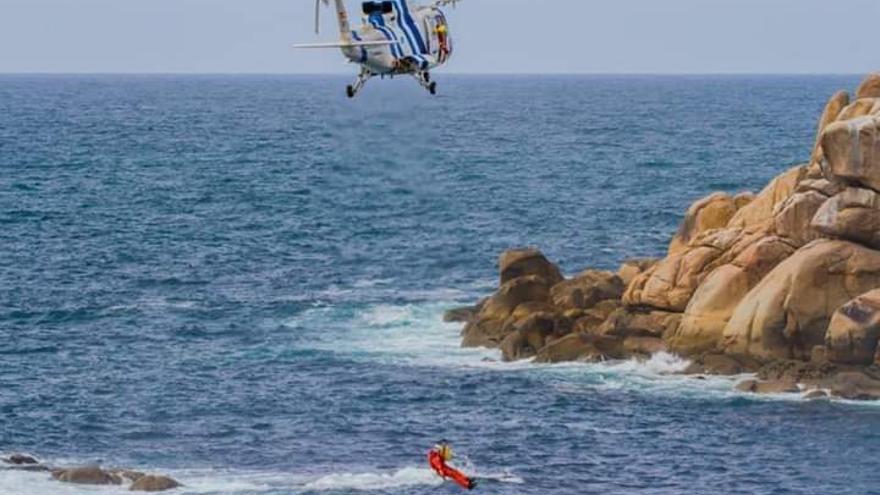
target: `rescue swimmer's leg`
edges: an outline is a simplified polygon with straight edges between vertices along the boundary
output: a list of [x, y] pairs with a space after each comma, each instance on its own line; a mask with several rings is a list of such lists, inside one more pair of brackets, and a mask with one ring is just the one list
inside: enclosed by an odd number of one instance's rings
[[425, 71], [421, 71], [413, 74], [413, 75], [422, 87], [429, 91], [432, 96], [436, 94], [437, 83], [430, 80], [430, 76], [429, 72]]
[[362, 67], [357, 79], [353, 85], [347, 86], [346, 90], [348, 98], [354, 98], [364, 86], [368, 80], [372, 78], [374, 74], [368, 70]]

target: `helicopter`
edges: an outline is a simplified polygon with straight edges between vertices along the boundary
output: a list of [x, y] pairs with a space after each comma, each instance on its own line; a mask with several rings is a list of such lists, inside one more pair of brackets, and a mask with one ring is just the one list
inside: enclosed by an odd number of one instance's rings
[[[347, 11], [343, 0], [334, 0], [340, 34], [339, 42], [294, 45], [295, 48], [325, 48], [340, 49], [347, 60], [361, 67], [356, 81], [345, 88], [348, 98], [354, 98], [371, 78], [378, 76], [382, 78], [400, 75], [410, 75], [433, 96], [437, 91], [437, 83], [431, 80], [430, 71], [446, 63], [452, 55], [453, 46], [446, 17], [441, 8], [450, 4], [454, 6], [458, 0], [436, 0], [428, 5], [409, 5], [407, 0], [371, 1], [362, 2], [362, 26], [354, 31], [350, 25]], [[320, 15], [321, 3], [330, 6], [329, 0], [316, 0], [315, 15], [315, 33], [320, 35]]]

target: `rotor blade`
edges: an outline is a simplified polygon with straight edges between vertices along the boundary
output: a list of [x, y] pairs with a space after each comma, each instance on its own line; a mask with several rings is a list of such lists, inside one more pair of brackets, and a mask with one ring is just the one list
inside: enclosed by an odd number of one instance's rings
[[394, 45], [399, 44], [399, 41], [385, 40], [378, 40], [376, 41], [367, 41], [339, 42], [321, 43], [299, 44], [293, 45], [294, 48], [303, 48], [307, 49], [318, 48], [336, 48], [359, 47], [381, 46]]
[[315, 31], [316, 35], [321, 33], [320, 32], [320, 0], [316, 0], [315, 15]]

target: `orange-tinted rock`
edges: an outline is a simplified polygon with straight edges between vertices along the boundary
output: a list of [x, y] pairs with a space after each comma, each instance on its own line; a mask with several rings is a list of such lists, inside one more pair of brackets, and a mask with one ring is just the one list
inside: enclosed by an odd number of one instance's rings
[[686, 248], [691, 241], [698, 236], [710, 230], [724, 228], [737, 211], [737, 205], [734, 198], [725, 193], [717, 192], [694, 203], [688, 210], [677, 233], [674, 237], [669, 247], [669, 255], [679, 252]]

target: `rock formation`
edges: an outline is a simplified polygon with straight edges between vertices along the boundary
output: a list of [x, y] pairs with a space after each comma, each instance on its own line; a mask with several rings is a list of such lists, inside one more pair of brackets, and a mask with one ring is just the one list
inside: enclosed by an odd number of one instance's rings
[[505, 360], [528, 359], [545, 362], [639, 358], [667, 349], [692, 360], [691, 373], [737, 374], [757, 371], [757, 379], [741, 384], [740, 389], [756, 393], [807, 391], [815, 398], [830, 395], [860, 399], [880, 397], [880, 290], [880, 74], [871, 74], [861, 85], [852, 99], [846, 91], [833, 94], [818, 121], [816, 138], [808, 162], [783, 172], [757, 194], [712, 193], [690, 206], [663, 259], [626, 260], [617, 273], [588, 270], [566, 281], [558, 267], [534, 248], [504, 252], [499, 261], [500, 285], [495, 294], [477, 305], [448, 313], [448, 321], [464, 321], [463, 346], [501, 347]]
[[38, 472], [46, 472], [54, 479], [60, 482], [81, 485], [116, 486], [130, 483], [129, 490], [134, 491], [156, 492], [170, 490], [183, 486], [178, 482], [170, 477], [125, 469], [106, 469], [99, 466], [91, 466], [67, 468], [52, 467], [41, 462], [32, 456], [18, 453], [0, 457], [0, 461], [9, 466], [5, 469], [11, 469]]

